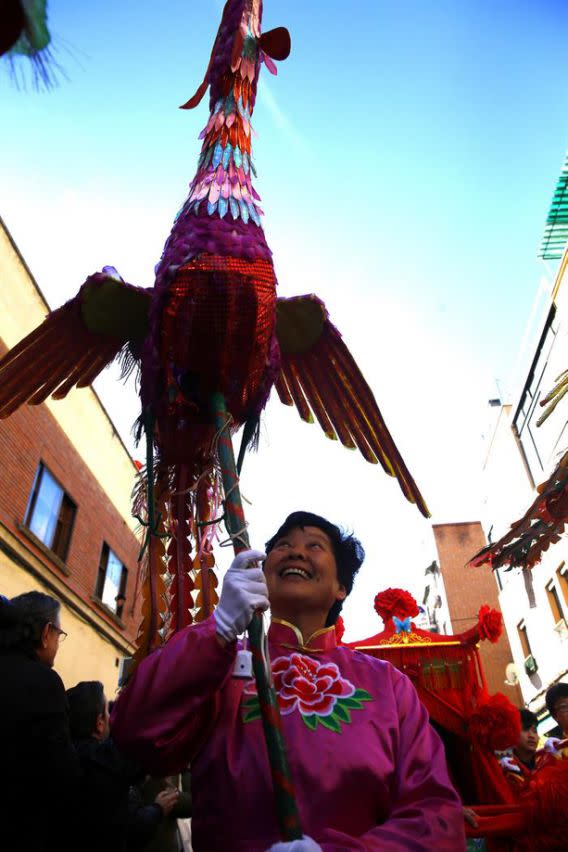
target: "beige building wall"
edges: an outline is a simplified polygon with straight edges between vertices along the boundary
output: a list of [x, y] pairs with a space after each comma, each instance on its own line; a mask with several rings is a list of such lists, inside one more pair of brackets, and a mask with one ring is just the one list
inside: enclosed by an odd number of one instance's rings
[[[54, 665], [68, 689], [81, 680], [101, 680], [108, 697], [114, 698], [118, 685], [119, 659], [133, 654], [138, 606], [134, 597], [138, 543], [133, 533], [137, 525], [131, 514], [130, 497], [136, 474], [136, 468], [97, 395], [91, 388], [72, 391], [64, 401], [49, 400], [37, 409], [27, 409], [35, 422], [45, 423], [45, 407], [63, 432], [54, 450], [61, 452], [61, 469], [69, 471], [70, 482], [78, 469], [78, 455], [102, 491], [97, 494], [90, 490], [89, 499], [102, 501], [112, 512], [114, 527], [101, 530], [98, 517], [92, 523], [95, 548], [109, 535], [110, 545], [121, 553], [129, 571], [128, 612], [124, 619], [110, 616], [93, 598], [98, 567], [96, 557], [86, 565], [73, 564], [73, 571], [62, 571], [47, 548], [39, 549], [19, 530], [24, 519], [22, 510], [12, 510], [9, 494], [16, 489], [24, 501], [28, 499], [30, 482], [9, 482], [0, 469], [0, 484], [4, 483], [4, 495], [10, 508], [0, 523], [0, 592], [10, 598], [31, 590], [41, 591], [62, 601], [61, 625], [70, 636], [61, 646]], [[10, 349], [40, 324], [49, 312], [49, 307], [4, 224], [0, 218], [0, 340]], [[22, 457], [27, 454], [32, 444], [40, 458], [44, 451], [43, 440], [47, 435], [30, 430], [22, 432]], [[78, 567], [89, 575], [89, 591], [80, 590]], [[7, 431], [19, 428], [12, 420], [0, 421], [0, 429]], [[124, 542], [118, 541], [117, 529], [124, 529]], [[71, 553], [78, 551], [78, 542], [72, 538]], [[82, 482], [83, 492], [89, 491], [89, 483]], [[22, 463], [16, 453], [16, 464]]]
[[[95, 391], [91, 387], [82, 389], [74, 388], [65, 399], [57, 401], [50, 398], [45, 403], [116, 508], [134, 532], [137, 525], [131, 514], [130, 497], [136, 472], [136, 468]], [[43, 322], [49, 311], [49, 306], [0, 218], [0, 337], [10, 349]]]

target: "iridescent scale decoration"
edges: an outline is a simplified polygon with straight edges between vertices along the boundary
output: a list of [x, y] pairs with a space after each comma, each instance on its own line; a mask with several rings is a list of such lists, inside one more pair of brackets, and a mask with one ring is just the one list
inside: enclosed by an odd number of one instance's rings
[[234, 220], [241, 219], [246, 224], [250, 220], [260, 228], [260, 216], [264, 214], [259, 205], [260, 197], [253, 186], [252, 177], [257, 177], [251, 154], [251, 136], [253, 132], [251, 121], [252, 105], [252, 87], [256, 77], [259, 62], [263, 62], [271, 73], [276, 73], [276, 67], [270, 58], [258, 46], [259, 35], [258, 19], [252, 12], [244, 17], [241, 25], [242, 47], [238, 56], [232, 60], [231, 67], [232, 75], [227, 75], [224, 82], [225, 93], [216, 102], [207, 124], [199, 138], [204, 140], [196, 174], [191, 186], [190, 193], [181, 213], [191, 212], [198, 213], [205, 204], [209, 216], [217, 215], [221, 218], [230, 217]]

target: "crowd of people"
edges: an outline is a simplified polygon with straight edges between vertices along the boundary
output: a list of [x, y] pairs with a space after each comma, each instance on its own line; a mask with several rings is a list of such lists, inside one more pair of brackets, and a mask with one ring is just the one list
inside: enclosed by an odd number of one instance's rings
[[[171, 852], [189, 848], [183, 820], [192, 815], [193, 849], [244, 852], [339, 852], [343, 850], [432, 850], [455, 852], [466, 849], [464, 819], [475, 820], [475, 811], [466, 811], [449, 778], [443, 745], [408, 678], [387, 663], [337, 644], [335, 623], [365, 555], [358, 540], [317, 515], [299, 511], [288, 518], [266, 545], [266, 552], [246, 551], [235, 558], [224, 578], [218, 607], [208, 620], [182, 630], [140, 664], [110, 708], [102, 683], [86, 680], [67, 690], [54, 668], [59, 644], [66, 637], [58, 601], [37, 591], [0, 601], [0, 676], [5, 687], [0, 709], [5, 767], [0, 780], [4, 833], [14, 830], [22, 840], [16, 848], [49, 852], [71, 850]], [[280, 842], [259, 707], [246, 644], [238, 641], [255, 611], [271, 609], [268, 648], [304, 836], [304, 840]], [[568, 685], [560, 682], [547, 692], [547, 706], [563, 735], [549, 739], [540, 751], [535, 714], [521, 709], [522, 732], [517, 747], [501, 758], [502, 769], [516, 797], [541, 767], [568, 754]]]
[[79, 849], [96, 852], [181, 852], [183, 841], [176, 819], [191, 816], [191, 798], [188, 775], [154, 779], [116, 748], [110, 735], [109, 703], [102, 682], [84, 680], [66, 691], [54, 667], [60, 643], [67, 636], [60, 623], [60, 602], [35, 590], [10, 599], [0, 599], [0, 677], [4, 686], [0, 714], [3, 732], [0, 801], [2, 834], [15, 845], [3, 847], [32, 852], [68, 852]]

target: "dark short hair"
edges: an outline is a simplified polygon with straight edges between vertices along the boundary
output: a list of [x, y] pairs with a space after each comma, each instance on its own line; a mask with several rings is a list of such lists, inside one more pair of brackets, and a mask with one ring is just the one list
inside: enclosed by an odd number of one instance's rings
[[104, 685], [97, 681], [84, 681], [66, 691], [69, 705], [69, 720], [72, 738], [76, 740], [88, 738], [94, 733], [98, 716], [104, 713], [105, 705]]
[[[273, 549], [277, 541], [289, 533], [292, 529], [297, 528], [303, 529], [309, 526], [318, 527], [329, 537], [332, 543], [337, 569], [338, 581], [345, 587], [347, 595], [351, 593], [356, 575], [365, 557], [364, 549], [359, 540], [352, 534], [346, 532], [336, 525], [316, 514], [304, 511], [296, 511], [289, 515], [279, 529], [265, 545], [267, 555]], [[326, 626], [334, 625], [342, 609], [343, 601], [336, 601], [329, 612], [326, 621]]]
[[552, 686], [547, 690], [545, 699], [547, 708], [551, 716], [554, 716], [555, 706], [559, 699], [568, 697], [568, 683], [562, 682]]
[[538, 723], [538, 718], [536, 714], [525, 708], [519, 710], [521, 721], [522, 730], [527, 730], [532, 727], [537, 727]]
[[16, 596], [10, 600], [2, 596], [0, 603], [0, 647], [6, 649], [19, 649], [24, 651], [31, 652], [39, 646], [42, 632], [46, 624], [58, 622], [61, 605], [59, 601], [39, 591], [33, 591]]

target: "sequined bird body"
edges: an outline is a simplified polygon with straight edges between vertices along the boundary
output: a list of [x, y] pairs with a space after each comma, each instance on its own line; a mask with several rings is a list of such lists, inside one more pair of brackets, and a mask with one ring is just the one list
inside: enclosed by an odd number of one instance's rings
[[168, 463], [192, 463], [212, 441], [209, 401], [215, 390], [223, 393], [235, 427], [262, 412], [279, 369], [279, 349], [275, 334], [276, 312], [276, 280], [271, 255], [261, 225], [260, 198], [253, 185], [252, 136], [251, 118], [255, 103], [258, 72], [265, 55], [260, 47], [262, 6], [260, 0], [233, 0], [226, 4], [204, 83], [186, 107], [197, 106], [207, 86], [210, 90], [210, 117], [201, 135], [203, 143], [196, 174], [190, 186], [190, 193], [176, 220], [157, 271], [150, 336], [142, 357], [142, 406], [156, 411], [157, 441], [163, 460]]
[[277, 298], [277, 280], [261, 223], [260, 199], [254, 187], [251, 120], [261, 65], [276, 74], [274, 61], [287, 58], [291, 39], [284, 27], [261, 33], [262, 0], [227, 0], [203, 82], [184, 108], [196, 108], [209, 88], [211, 105], [197, 170], [157, 267], [154, 287], [145, 289], [126, 284], [111, 266], [89, 277], [75, 298], [57, 310], [0, 361], [0, 419], [8, 416], [24, 403], [39, 404], [50, 395], [62, 399], [72, 388], [88, 386], [106, 365], [122, 354], [124, 364], [141, 367], [141, 419], [147, 439], [146, 473], [135, 490], [134, 511], [146, 527], [141, 579], [142, 615], [138, 656], [143, 656], [184, 626], [207, 616], [216, 602], [213, 544], [223, 500], [216, 443], [219, 427], [210, 410], [214, 394], [223, 396], [232, 431], [245, 424], [244, 434], [257, 422], [273, 386], [284, 405], [295, 406], [304, 422], [317, 421], [327, 438], [338, 440], [397, 479], [404, 494], [427, 517], [428, 509], [389, 432], [371, 390], [322, 303], [315, 295]]

